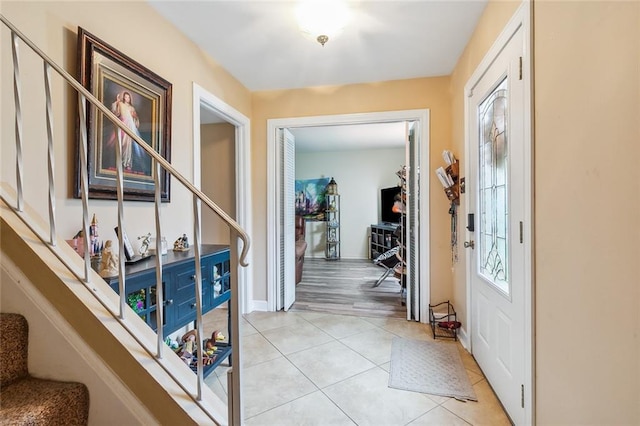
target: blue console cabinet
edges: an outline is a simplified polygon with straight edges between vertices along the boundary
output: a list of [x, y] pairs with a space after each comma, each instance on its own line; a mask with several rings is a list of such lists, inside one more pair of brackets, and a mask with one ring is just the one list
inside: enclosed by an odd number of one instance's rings
[[[170, 251], [162, 257], [163, 267], [162, 281], [164, 298], [163, 315], [163, 332], [165, 336], [196, 321], [195, 268], [195, 260], [193, 248], [183, 252]], [[222, 304], [230, 302], [230, 256], [229, 247], [225, 245], [202, 245], [201, 252], [202, 302], [203, 314]], [[148, 258], [125, 266], [125, 289], [129, 306], [157, 332], [156, 315], [156, 260], [153, 255]], [[231, 354], [231, 307], [229, 303], [227, 327], [228, 342], [218, 342], [215, 362], [205, 367], [205, 376]], [[118, 278], [106, 278], [107, 283], [118, 293]], [[205, 335], [210, 331], [205, 330]]]

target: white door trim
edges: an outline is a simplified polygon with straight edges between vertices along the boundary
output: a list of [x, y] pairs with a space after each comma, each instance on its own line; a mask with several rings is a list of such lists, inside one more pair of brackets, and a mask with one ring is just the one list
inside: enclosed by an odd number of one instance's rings
[[273, 225], [279, 223], [278, 202], [281, 193], [277, 184], [280, 168], [278, 157], [277, 128], [308, 127], [330, 125], [340, 125], [408, 121], [417, 121], [419, 125], [422, 172], [420, 174], [420, 181], [421, 195], [419, 203], [419, 209], [421, 213], [419, 264], [421, 272], [420, 317], [422, 322], [428, 322], [427, 308], [429, 303], [430, 285], [430, 260], [429, 237], [430, 218], [429, 211], [429, 172], [430, 156], [429, 124], [430, 115], [428, 109], [377, 112], [274, 119], [267, 120], [267, 305], [269, 311], [275, 311], [277, 297], [279, 270], [279, 252], [278, 228]]
[[[236, 211], [236, 221], [251, 237], [252, 233], [251, 201], [250, 124], [250, 119], [229, 105], [194, 82], [193, 88], [193, 183], [196, 188], [201, 189], [201, 181], [200, 106], [204, 106], [229, 123], [235, 126], [235, 145]], [[239, 268], [238, 279], [239, 295], [242, 313], [247, 313], [253, 310], [249, 302], [253, 300], [253, 287], [249, 283], [248, 277], [252, 276], [252, 256], [250, 250], [247, 257], [248, 267]]]
[[[475, 87], [514, 34], [522, 27], [524, 40], [523, 61], [524, 103], [529, 110], [524, 119], [524, 151], [526, 159], [523, 172], [526, 191], [525, 195], [523, 240], [525, 256], [524, 289], [525, 304], [524, 320], [525, 324], [524, 349], [525, 358], [524, 363], [524, 400], [525, 420], [526, 424], [535, 424], [535, 405], [534, 359], [535, 355], [534, 324], [533, 260], [533, 131], [532, 124], [533, 104], [532, 89], [533, 75], [531, 25], [532, 14], [531, 9], [532, 5], [530, 0], [524, 0], [469, 79], [464, 89], [465, 103], [465, 157], [469, 158], [471, 134], [467, 121], [470, 111], [469, 100]], [[463, 334], [469, 337], [472, 329], [471, 270], [471, 262], [467, 260], [466, 265], [466, 304], [467, 320], [466, 329], [470, 331]], [[468, 161], [465, 165], [465, 175], [469, 176], [473, 171]], [[467, 214], [472, 212], [467, 198], [465, 209]], [[471, 340], [467, 340], [464, 345], [472, 351]], [[473, 234], [466, 231], [466, 241], [472, 239]]]

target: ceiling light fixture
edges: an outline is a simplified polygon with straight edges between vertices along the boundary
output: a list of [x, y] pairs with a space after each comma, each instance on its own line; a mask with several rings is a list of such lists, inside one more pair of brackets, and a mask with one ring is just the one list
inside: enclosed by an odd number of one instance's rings
[[327, 42], [329, 38], [327, 35], [322, 34], [318, 36], [316, 40], [324, 47], [325, 43]]
[[339, 0], [301, 0], [297, 9], [296, 13], [299, 25], [303, 32], [324, 46], [330, 38], [333, 38], [340, 33], [350, 19], [350, 11], [345, 1]]

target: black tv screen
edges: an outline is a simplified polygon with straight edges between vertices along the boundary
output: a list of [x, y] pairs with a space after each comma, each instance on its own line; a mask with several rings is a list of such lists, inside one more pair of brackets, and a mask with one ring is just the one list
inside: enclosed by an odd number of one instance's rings
[[398, 185], [394, 187], [384, 188], [380, 190], [380, 219], [382, 223], [399, 223], [401, 217], [401, 213], [394, 213], [392, 210], [394, 204], [395, 196], [401, 193], [401, 189]]

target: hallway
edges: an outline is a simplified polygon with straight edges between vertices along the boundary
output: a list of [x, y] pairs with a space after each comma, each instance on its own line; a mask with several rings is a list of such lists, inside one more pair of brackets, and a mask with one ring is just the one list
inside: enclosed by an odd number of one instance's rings
[[[458, 344], [460, 355], [479, 402], [461, 402], [454, 399], [388, 388], [391, 342], [395, 336], [419, 340], [432, 340], [429, 326], [398, 319], [349, 316], [310, 312], [254, 312], [245, 316], [242, 326], [243, 346], [243, 390], [245, 419], [246, 425], [370, 425], [381, 426], [404, 425], [472, 425], [476, 424], [509, 425], [508, 419], [473, 358]], [[208, 386], [226, 402], [226, 363], [204, 380]], [[226, 327], [226, 309], [216, 309], [205, 316], [205, 332]]]

